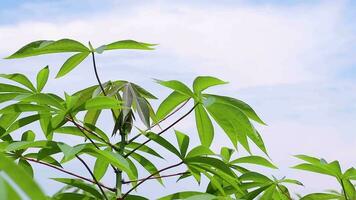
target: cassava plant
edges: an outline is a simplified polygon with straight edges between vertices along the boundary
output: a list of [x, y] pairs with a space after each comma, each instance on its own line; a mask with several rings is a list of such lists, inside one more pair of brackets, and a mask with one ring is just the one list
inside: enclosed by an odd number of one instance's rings
[[[49, 77], [49, 66], [45, 67], [38, 72], [36, 79], [32, 81], [23, 74], [17, 73], [0, 75], [6, 82], [0, 83], [0, 102], [3, 106], [0, 111], [0, 183], [0, 199], [19, 199], [26, 198], [38, 200], [47, 199], [61, 200], [74, 199], [103, 199], [107, 200], [134, 199], [141, 200], [146, 198], [137, 193], [137, 189], [147, 182], [156, 181], [163, 185], [165, 178], [174, 177], [179, 181], [188, 178], [198, 183], [208, 180], [207, 187], [199, 191], [184, 191], [157, 198], [162, 200], [177, 199], [263, 199], [290, 200], [292, 196], [286, 184], [302, 185], [298, 180], [270, 177], [246, 168], [245, 164], [253, 164], [274, 169], [278, 168], [269, 161], [267, 151], [261, 136], [254, 125], [266, 125], [250, 106], [243, 101], [230, 97], [207, 93], [207, 88], [227, 83], [217, 78], [209, 76], [198, 76], [190, 87], [177, 80], [155, 80], [158, 84], [172, 91], [155, 109], [152, 102], [156, 97], [139, 85], [123, 80], [102, 80], [98, 74], [96, 56], [110, 50], [153, 50], [154, 45], [130, 40], [124, 40], [94, 48], [90, 43], [86, 46], [76, 40], [62, 39], [57, 41], [44, 40], [32, 42], [5, 59], [15, 59], [47, 54], [74, 53], [63, 63], [55, 78], [65, 76], [86, 59], [91, 56], [92, 65], [97, 84], [83, 89], [72, 94], [54, 94], [43, 90]], [[355, 171], [352, 167], [343, 174], [333, 162], [327, 165], [315, 158], [298, 156], [309, 163], [296, 166], [295, 168], [319, 172], [334, 176], [343, 186], [342, 194], [312, 194], [303, 198], [312, 199], [318, 195], [333, 195], [339, 199], [352, 200], [356, 195], [351, 180], [355, 180]], [[31, 167], [34, 163], [62, 173], [72, 178], [59, 177], [51, 179], [66, 185], [53, 195], [45, 195], [33, 179], [36, 173]], [[173, 128], [186, 120], [188, 115], [194, 115], [196, 130], [190, 131], [199, 135], [199, 144], [190, 143], [189, 135]], [[217, 152], [210, 148], [217, 134], [226, 134], [231, 143], [231, 147], [223, 147]], [[83, 173], [77, 174], [63, 167], [63, 163], [71, 163], [77, 159], [82, 165]], [[156, 167], [156, 161], [164, 158], [163, 150], [177, 158], [167, 160], [168, 162], [178, 160], [161, 168]], [[59, 139], [64, 136], [84, 139], [78, 144], [69, 144]], [[266, 155], [262, 157], [254, 154], [251, 149], [252, 143]], [[102, 180], [105, 175], [111, 177], [116, 185], [109, 185]], [[239, 146], [250, 154], [246, 156], [235, 155]], [[177, 140], [173, 142], [166, 137], [172, 133]], [[37, 124], [38, 128], [28, 129], [30, 124]]]

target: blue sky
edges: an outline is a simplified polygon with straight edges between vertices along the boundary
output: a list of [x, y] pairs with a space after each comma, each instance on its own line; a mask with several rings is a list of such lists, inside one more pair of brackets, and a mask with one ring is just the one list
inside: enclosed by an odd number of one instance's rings
[[[74, 38], [86, 43], [90, 40], [97, 46], [108, 42], [129, 38], [159, 44], [156, 51], [148, 52], [111, 52], [98, 57], [100, 72], [104, 80], [115, 79], [127, 79], [144, 85], [152, 91], [160, 91], [157, 95], [163, 98], [169, 91], [161, 92], [160, 87], [153, 83], [152, 78], [177, 79], [190, 83], [197, 75], [214, 75], [231, 83], [227, 86], [210, 91], [237, 97], [250, 103], [267, 123], [268, 127], [259, 127], [274, 162], [279, 166], [281, 170], [270, 172], [280, 177], [286, 175], [303, 180], [307, 188], [296, 188], [296, 192], [320, 191], [334, 186], [333, 181], [327, 178], [289, 169], [296, 161], [291, 155], [303, 153], [322, 157], [328, 160], [338, 159], [347, 167], [354, 165], [356, 161], [354, 154], [356, 122], [356, 27], [355, 15], [356, 5], [353, 1], [218, 1], [192, 1], [188, 3], [168, 3], [164, 1], [115, 1], [111, 0], [97, 1], [0, 1], [0, 56], [5, 57], [23, 45], [33, 40], [44, 39]], [[41, 67], [49, 64], [53, 78], [66, 56], [45, 56], [20, 60], [0, 60], [2, 72], [17, 72], [28, 73], [34, 76]], [[73, 91], [94, 83], [90, 63], [86, 61], [65, 78], [50, 81], [47, 91], [63, 92], [66, 87]], [[52, 193], [59, 185], [45, 179], [54, 173], [40, 170], [40, 180], [51, 187], [44, 188]], [[193, 125], [188, 122], [175, 128], [194, 133]], [[149, 190], [142, 190], [148, 197], [155, 197]], [[152, 183], [144, 186], [149, 189], [160, 186]], [[227, 144], [224, 140], [216, 140], [214, 145]], [[178, 188], [190, 188], [183, 183]], [[111, 182], [107, 176], [106, 181]]]

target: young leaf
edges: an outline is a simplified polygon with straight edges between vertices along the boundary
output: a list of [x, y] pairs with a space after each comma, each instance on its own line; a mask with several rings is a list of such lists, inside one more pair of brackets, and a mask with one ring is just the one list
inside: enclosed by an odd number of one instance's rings
[[56, 78], [59, 78], [65, 75], [71, 71], [83, 61], [89, 54], [89, 52], [82, 52], [77, 54], [76, 54], [71, 57], [67, 60], [66, 61], [62, 66], [59, 72], [57, 73]]
[[47, 40], [41, 40], [30, 43], [26, 45], [16, 52], [10, 56], [5, 59], [8, 59], [21, 58], [40, 55], [45, 54], [57, 53], [68, 52], [86, 52], [90, 50], [82, 44], [74, 40], [68, 39], [62, 39], [57, 41]]
[[36, 77], [37, 83], [37, 92], [41, 92], [48, 80], [49, 74], [49, 69], [47, 65], [46, 67], [39, 71], [38, 75], [37, 73], [37, 79]]

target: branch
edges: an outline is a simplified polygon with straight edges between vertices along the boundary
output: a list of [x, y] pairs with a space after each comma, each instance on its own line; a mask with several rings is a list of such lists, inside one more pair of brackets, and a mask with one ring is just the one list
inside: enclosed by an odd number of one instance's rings
[[95, 183], [99, 188], [106, 200], [108, 200], [108, 199], [103, 189], [98, 181], [95, 177], [93, 173], [89, 167], [84, 160], [77, 155], [76, 156], [85, 167], [92, 177], [95, 182]]
[[[190, 114], [195, 108], [198, 104], [198, 103], [196, 104], [185, 114], [181, 117], [166, 128], [158, 133], [157, 135], [161, 135], [162, 134], [168, 130], [179, 122]], [[125, 155], [123, 156], [126, 158], [140, 148], [152, 140], [153, 139], [147, 139], [146, 141], [142, 143], [131, 151]]]
[[[149, 180], [156, 179], [171, 177], [178, 176], [187, 174], [190, 172], [182, 172], [178, 173], [166, 175], [158, 176], [148, 178], [148, 179], [146, 180], [151, 179]], [[144, 180], [145, 178], [141, 179], [140, 179], [128, 181], [123, 181], [123, 184], [129, 184], [134, 182], [138, 182]]]
[[90, 138], [86, 135], [84, 131], [86, 131], [93, 135], [109, 146], [117, 151], [119, 151], [119, 149], [114, 145], [104, 139], [96, 134], [96, 133], [85, 127], [79, 124], [72, 118], [66, 118], [75, 125], [90, 141]]
[[120, 198], [116, 199], [118, 200], [122, 200], [129, 195], [129, 193], [136, 189], [137, 187], [146, 181], [155, 176], [155, 175], [167, 170], [178, 166], [184, 163], [182, 160], [181, 162], [174, 165], [169, 166], [158, 171], [154, 173], [143, 179], [133, 187], [126, 193]]
[[[187, 100], [180, 106], [171, 113], [164, 118], [162, 119], [158, 122], [152, 125], [148, 128], [145, 130], [143, 131], [145, 132], [160, 124], [160, 123], [164, 121], [170, 117], [174, 114], [176, 113], [188, 103], [189, 99]], [[142, 135], [143, 134], [139, 134], [135, 136], [128, 141], [128, 145], [129, 144]]]
[[[96, 182], [95, 181], [84, 177], [76, 174], [72, 172], [66, 170], [51, 164], [34, 159], [30, 158], [24, 157], [21, 156], [21, 158], [26, 160], [29, 161], [39, 164], [44, 165], [57, 170], [72, 176], [76, 177], [85, 181], [90, 182], [96, 184]], [[108, 187], [101, 183], [99, 183], [102, 187], [114, 192], [115, 192], [115, 189], [113, 188]]]
[[101, 88], [101, 89], [103, 93], [105, 97], [106, 95], [106, 93], [101, 81], [99, 76], [98, 73], [96, 65], [95, 57], [94, 52], [91, 52], [92, 56], [92, 59], [94, 71], [96, 78], [100, 88]]

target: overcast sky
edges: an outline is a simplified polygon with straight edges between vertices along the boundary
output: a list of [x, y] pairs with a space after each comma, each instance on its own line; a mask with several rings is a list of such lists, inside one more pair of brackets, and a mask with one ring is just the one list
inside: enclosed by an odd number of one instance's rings
[[[98, 59], [100, 74], [104, 80], [126, 79], [143, 85], [161, 98], [169, 92], [154, 84], [151, 78], [170, 79], [178, 79], [190, 84], [197, 75], [213, 75], [231, 83], [226, 86], [222, 86], [211, 91], [241, 99], [250, 104], [268, 125], [267, 127], [258, 127], [264, 139], [273, 162], [279, 166], [279, 170], [270, 172], [280, 177], [286, 175], [291, 178], [297, 178], [305, 183], [306, 188], [296, 188], [296, 191], [302, 193], [327, 189], [335, 185], [330, 178], [289, 169], [297, 161], [291, 156], [297, 154], [307, 154], [331, 160], [338, 159], [344, 167], [355, 166], [356, 94], [356, 4], [351, 1], [259, 1], [189, 1], [189, 3], [160, 1], [116, 1], [112, 0], [94, 1], [44, 1], [40, 0], [28, 1], [18, 1], [2, 0], [0, 4], [0, 57], [5, 57], [30, 41], [44, 39], [74, 38], [86, 44], [89, 40], [96, 46], [118, 40], [129, 39], [160, 44], [155, 51], [144, 52], [130, 51], [112, 52], [101, 55]], [[20, 72], [30, 74], [33, 78], [39, 69], [49, 63], [53, 79], [67, 55], [61, 56], [46, 56], [17, 60], [0, 60], [1, 73]], [[63, 78], [50, 81], [47, 90], [61, 94], [66, 90], [71, 92], [95, 83], [89, 61], [85, 61], [69, 75]], [[140, 191], [152, 198], [183, 188], [190, 189], [191, 185], [183, 182], [175, 188], [167, 190], [175, 181], [170, 181], [164, 190], [156, 190], [160, 186], [151, 182]], [[39, 179], [45, 190], [52, 194], [60, 185], [44, 179], [57, 174], [48, 169], [48, 171], [38, 170]], [[187, 120], [184, 124], [176, 127], [196, 136], [193, 122]], [[215, 138], [213, 148], [228, 142]], [[112, 177], [105, 177], [105, 181], [111, 182]], [[80, 173], [84, 171], [71, 167]]]

